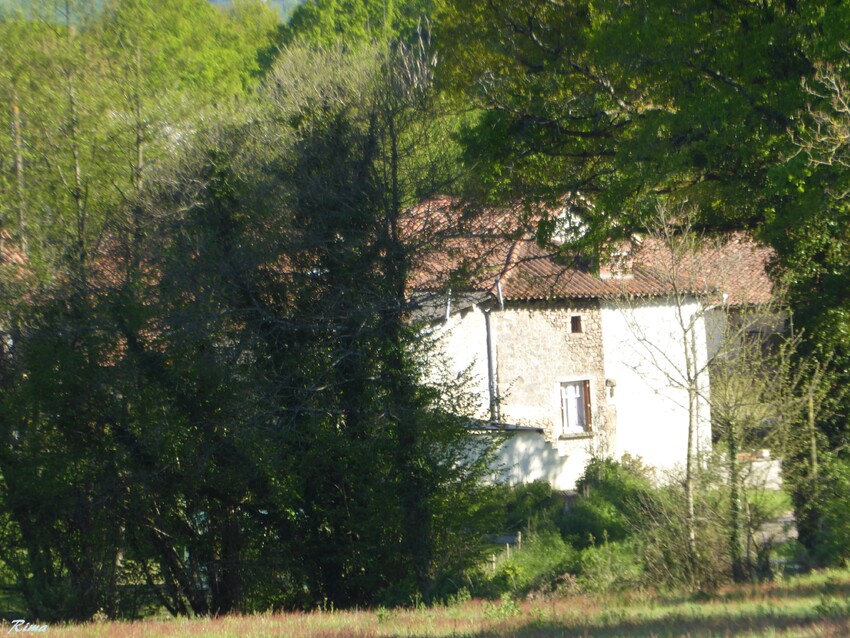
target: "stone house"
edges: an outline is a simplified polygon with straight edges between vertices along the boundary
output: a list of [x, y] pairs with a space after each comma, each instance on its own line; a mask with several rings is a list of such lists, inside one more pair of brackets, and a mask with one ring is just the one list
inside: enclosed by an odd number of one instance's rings
[[[729, 316], [745, 308], [771, 302], [771, 285], [764, 268], [770, 252], [743, 235], [733, 235], [716, 244], [675, 257], [656, 237], [622, 247], [612, 262], [601, 265], [562, 262], [555, 245], [542, 249], [531, 234], [507, 229], [518, 217], [517, 211], [480, 212], [469, 225], [424, 248], [413, 283], [422, 316], [427, 317], [456, 373], [471, 372], [480, 411], [475, 416], [490, 427], [513, 433], [500, 450], [499, 479], [515, 483], [546, 479], [558, 490], [573, 489], [588, 460], [596, 454], [620, 459], [626, 453], [663, 472], [685, 464], [689, 415], [687, 384], [692, 382], [698, 390], [697, 447], [707, 449], [711, 447], [710, 382], [707, 363], [720, 352]], [[416, 209], [419, 216], [440, 215], [439, 227], [448, 228], [449, 206], [438, 200]], [[444, 285], [458, 269], [475, 275], [465, 277], [457, 290]], [[416, 236], [435, 236], [420, 226]]]

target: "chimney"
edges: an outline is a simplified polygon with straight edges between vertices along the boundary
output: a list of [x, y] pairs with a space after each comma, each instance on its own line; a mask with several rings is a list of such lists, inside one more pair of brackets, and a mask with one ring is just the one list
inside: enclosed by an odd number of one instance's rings
[[604, 280], [616, 279], [620, 280], [625, 279], [632, 279], [634, 276], [634, 259], [633, 248], [630, 242], [624, 241], [613, 251], [604, 255], [600, 258], [599, 273], [599, 277]]

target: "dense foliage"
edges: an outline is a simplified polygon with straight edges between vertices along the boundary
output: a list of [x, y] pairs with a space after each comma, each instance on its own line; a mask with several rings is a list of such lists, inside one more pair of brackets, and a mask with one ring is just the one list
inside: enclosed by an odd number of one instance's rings
[[33, 618], [86, 620], [96, 613], [135, 615], [156, 604], [175, 614], [213, 614], [279, 607], [347, 606], [426, 595], [438, 575], [458, 571], [477, 558], [484, 460], [468, 456], [463, 387], [428, 375], [429, 345], [409, 320], [405, 286], [415, 245], [401, 242], [398, 217], [422, 195], [440, 190], [446, 173], [434, 148], [428, 56], [400, 49], [286, 49], [261, 82], [259, 64], [272, 30], [240, 22], [246, 13], [219, 14], [204, 2], [164, 0], [156, 6], [118, 1], [78, 24], [50, 25], [21, 17], [2, 24], [26, 49], [6, 47], [3, 86], [9, 135], [3, 139], [6, 249], [2, 304], [8, 340], [4, 342], [0, 463], [4, 567], [13, 574]]
[[283, 35], [286, 40], [300, 39], [319, 44], [330, 45], [341, 41], [348, 45], [357, 45], [377, 40], [382, 41], [397, 38], [408, 41], [415, 40], [418, 29], [432, 13], [433, 0], [315, 0], [298, 5], [291, 13]]
[[[203, 0], [31, 2], [0, 17], [0, 400], [0, 578], [15, 580], [32, 615], [45, 620], [140, 614], [153, 604], [177, 614], [216, 614], [235, 610], [401, 602], [450, 590], [477, 560], [483, 531], [494, 531], [492, 499], [503, 499], [504, 533], [533, 529], [526, 554], [536, 567], [505, 562], [486, 586], [526, 592], [571, 570], [590, 589], [608, 581], [633, 582], [628, 562], [640, 552], [642, 569], [688, 584], [717, 582], [726, 563], [682, 566], [679, 492], [653, 490], [637, 467], [598, 460], [588, 470], [567, 516], [559, 499], [540, 485], [518, 492], [481, 488], [482, 463], [470, 462], [461, 414], [469, 412], [462, 385], [434, 377], [433, 351], [411, 323], [404, 289], [411, 267], [439, 236], [402, 237], [398, 219], [410, 205], [439, 193], [463, 194], [480, 202], [555, 202], [579, 192], [593, 203], [575, 214], [570, 256], [594, 257], [646, 226], [659, 207], [686, 206], [701, 232], [747, 227], [775, 247], [775, 272], [803, 336], [796, 372], [803, 407], [790, 412], [787, 467], [804, 541], [822, 563], [847, 560], [848, 432], [850, 329], [847, 295], [848, 54], [842, 43], [850, 13], [843, 3], [774, 1], [728, 4], [705, 1], [551, 2], [317, 0], [297, 6], [286, 24], [262, 0], [238, 0], [220, 8]], [[701, 541], [702, 558], [728, 551], [725, 536], [740, 524], [724, 522], [723, 495], [706, 487], [699, 502], [720, 521]], [[555, 230], [554, 218], [540, 223], [541, 240]], [[636, 518], [650, 527], [645, 537], [635, 531]]]

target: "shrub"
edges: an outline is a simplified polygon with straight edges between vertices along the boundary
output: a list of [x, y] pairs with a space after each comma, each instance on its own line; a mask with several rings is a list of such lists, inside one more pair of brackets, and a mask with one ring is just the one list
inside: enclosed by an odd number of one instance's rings
[[517, 602], [509, 593], [503, 593], [500, 598], [500, 603], [487, 603], [485, 606], [485, 617], [492, 620], [504, 620], [521, 615], [521, 611]]
[[843, 619], [850, 616], [850, 602], [845, 599], [823, 595], [814, 610], [818, 617], [825, 618], [830, 618]]
[[643, 562], [635, 542], [604, 542], [599, 545], [589, 547], [582, 550], [579, 556], [579, 570], [578, 583], [583, 590], [591, 592], [604, 592], [619, 591], [636, 588], [642, 583], [644, 576]]
[[549, 592], [556, 590], [565, 573], [574, 571], [577, 561], [577, 552], [563, 540], [557, 530], [551, 527], [537, 528], [532, 527], [527, 529], [524, 535], [525, 540], [522, 548], [514, 547], [509, 556], [503, 553], [497, 564], [495, 574], [486, 569], [477, 573], [473, 593], [481, 596], [494, 597], [507, 593], [511, 595], [525, 595], [532, 591]]
[[502, 499], [504, 510], [504, 516], [502, 522], [502, 532], [514, 532], [521, 531], [541, 521], [552, 519], [555, 513], [563, 509], [563, 499], [553, 491], [549, 483], [542, 481], [537, 481], [531, 483], [513, 486], [502, 486]]
[[816, 490], [812, 490], [814, 498], [806, 504], [816, 514], [812, 517], [816, 521], [810, 533], [809, 545], [818, 564], [840, 566], [850, 563], [850, 508], [847, 503], [850, 499], [850, 461], [831, 457], [821, 464], [819, 481]]
[[644, 563], [648, 579], [655, 584], [673, 588], [684, 587], [710, 590], [729, 580], [731, 573], [731, 561], [728, 542], [727, 505], [724, 493], [712, 486], [701, 484], [695, 490], [695, 509], [697, 513], [696, 560], [693, 564], [689, 559], [686, 519], [687, 508], [683, 484], [679, 482], [672, 482], [655, 492], [652, 501], [645, 504], [636, 519], [641, 524], [636, 534], [641, 546]]
[[609, 459], [592, 459], [577, 483], [578, 498], [567, 511], [557, 517], [558, 526], [566, 539], [577, 548], [588, 548], [605, 538], [611, 541], [622, 541], [632, 536], [635, 529], [635, 518], [640, 516], [647, 502], [652, 500], [654, 491], [643, 465], [637, 460], [624, 456], [620, 462]]

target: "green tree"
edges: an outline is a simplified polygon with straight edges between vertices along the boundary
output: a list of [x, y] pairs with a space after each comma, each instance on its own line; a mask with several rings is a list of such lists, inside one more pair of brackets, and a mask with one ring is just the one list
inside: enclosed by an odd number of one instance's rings
[[0, 21], [5, 36], [0, 51], [4, 69], [0, 81], [5, 106], [0, 113], [5, 134], [0, 139], [4, 160], [0, 166], [5, 225], [30, 256], [32, 264], [50, 271], [68, 266], [72, 251], [78, 263], [98, 243], [106, 219], [142, 185], [144, 169], [179, 146], [181, 137], [217, 110], [222, 111], [257, 81], [260, 53], [268, 51], [271, 26], [268, 16], [246, 4], [233, 8], [236, 21], [202, 1], [144, 3], [115, 0], [98, 13], [88, 14], [89, 3], [64, 2], [62, 13], [54, 13], [52, 4], [34, 5], [29, 12], [9, 16]]
[[343, 42], [347, 44], [367, 44], [374, 41], [389, 42], [398, 38], [404, 41], [414, 42], [422, 21], [431, 16], [434, 0], [318, 0], [300, 4], [291, 13], [284, 35], [284, 40], [288, 42], [298, 39], [325, 46]]
[[[797, 325], [804, 329], [799, 370], [835, 368], [837, 388], [844, 385], [848, 341], [846, 298], [846, 171], [844, 138], [846, 61], [840, 44], [850, 16], [846, 5], [826, 2], [772, 2], [725, 4], [695, 0], [671, 6], [657, 1], [573, 3], [567, 8], [540, 0], [510, 5], [478, 0], [446, 0], [437, 13], [437, 38], [447, 62], [446, 92], [463, 106], [472, 104], [477, 120], [464, 131], [465, 161], [478, 172], [469, 190], [491, 199], [523, 198], [556, 204], [565, 193], [581, 192], [595, 203], [579, 219], [580, 237], [566, 249], [592, 256], [646, 225], [658, 202], [686, 202], [696, 210], [695, 225], [700, 229], [753, 228], [776, 249], [775, 276], [784, 280]], [[818, 448], [842, 450], [847, 440], [846, 406], [813, 411], [821, 434], [810, 436]], [[818, 543], [806, 530], [823, 528], [800, 507], [812, 502], [819, 479], [807, 480], [797, 496], [802, 536], [812, 548]], [[809, 477], [815, 466], [808, 446], [798, 453], [804, 465], [790, 464]], [[541, 224], [542, 235], [552, 232], [552, 222]]]
[[[11, 520], [3, 561], [14, 571], [34, 617], [87, 619], [100, 608], [110, 614], [134, 613], [116, 583], [145, 580], [174, 613], [226, 611], [245, 601], [241, 573], [210, 567], [233, 564], [232, 555], [257, 549], [232, 536], [234, 503], [246, 498], [248, 462], [240, 473], [229, 470], [244, 457], [227, 454], [232, 440], [216, 429], [235, 402], [226, 401], [243, 377], [220, 382], [194, 365], [206, 360], [181, 341], [171, 353], [154, 325], [170, 326], [165, 300], [149, 276], [156, 263], [151, 237], [161, 237], [141, 195], [154, 174], [165, 176], [165, 163], [214, 112], [221, 123], [234, 96], [256, 81], [257, 36], [267, 25], [244, 37], [227, 18], [204, 3], [112, 3], [98, 15], [77, 14], [77, 3], [63, 3], [63, 15], [33, 12], [4, 18], [0, 87], [6, 107], [0, 113], [6, 134], [0, 136], [4, 255], [25, 262], [2, 272], [2, 322], [13, 346], [4, 353], [2, 460], [2, 499]], [[214, 497], [197, 490], [198, 479], [172, 466], [181, 457], [204, 469], [197, 457], [214, 459], [212, 474], [233, 487]], [[192, 429], [209, 423], [211, 432], [201, 449], [193, 448]], [[204, 525], [199, 513], [212, 512], [221, 525]], [[187, 388], [210, 390], [197, 398]], [[205, 337], [211, 344], [226, 328]], [[190, 545], [194, 562], [183, 563]]]
[[[300, 266], [297, 285], [291, 286], [305, 302], [299, 340], [322, 383], [288, 382], [286, 386], [310, 388], [309, 395], [297, 394], [291, 402], [313, 428], [303, 475], [307, 492], [306, 521], [315, 529], [303, 554], [315, 567], [309, 570], [316, 591], [339, 603], [353, 604], [374, 600], [377, 592], [391, 591], [402, 600], [414, 592], [427, 593], [442, 551], [450, 551], [440, 540], [458, 541], [460, 527], [448, 520], [461, 497], [468, 503], [481, 465], [462, 463], [464, 430], [442, 393], [424, 383], [422, 362], [414, 345], [421, 340], [407, 319], [406, 291], [414, 245], [403, 238], [400, 223], [404, 211], [424, 195], [442, 190], [444, 173], [431, 144], [442, 139], [429, 110], [430, 59], [401, 50], [387, 58], [377, 48], [356, 52], [288, 50], [270, 81], [271, 96], [283, 121], [293, 122], [294, 154], [278, 163], [282, 181], [288, 185], [292, 247], [287, 259]], [[329, 553], [322, 536], [332, 539], [335, 550]]]
[[496, 197], [530, 196], [555, 201], [565, 193], [579, 191], [592, 198], [596, 206], [585, 215], [585, 244], [592, 253], [604, 240], [626, 234], [647, 223], [659, 197], [686, 199], [699, 209], [702, 223], [723, 227], [751, 225], [763, 219], [772, 204], [768, 188], [771, 168], [780, 162], [779, 151], [787, 147], [786, 129], [803, 102], [798, 81], [812, 68], [805, 51], [817, 18], [815, 10], [796, 10], [794, 2], [724, 5], [696, 0], [676, 6], [650, 0], [638, 3], [573, 3], [567, 8], [541, 1], [507, 5], [477, 0], [445, 2], [437, 16], [437, 37], [449, 69], [444, 78], [450, 91], [479, 110], [479, 121], [465, 133], [468, 163], [476, 165], [486, 194]]
[[[120, 120], [123, 183], [78, 276], [56, 275], [27, 299], [15, 297], [11, 284], [3, 297], [15, 346], [3, 357], [1, 499], [12, 515], [4, 561], [14, 569], [34, 616], [85, 619], [100, 608], [112, 615], [138, 613], [139, 605], [120, 584], [135, 583], [173, 614], [214, 614], [274, 607], [311, 607], [321, 599], [345, 606], [426, 594], [438, 574], [470, 564], [478, 538], [474, 533], [484, 462], [467, 462], [465, 419], [455, 416], [457, 391], [425, 380], [426, 341], [409, 322], [406, 288], [412, 251], [423, 248], [428, 237], [403, 242], [399, 221], [409, 204], [444, 187], [445, 167], [434, 147], [442, 138], [429, 114], [431, 59], [383, 49], [347, 53], [293, 49], [269, 78], [260, 107], [193, 129], [191, 141], [141, 145], [134, 131], [156, 112], [155, 89], [128, 82], [128, 118]], [[154, 167], [137, 160], [140, 149], [159, 160]], [[132, 67], [133, 55], [117, 58]]]
[[234, 96], [241, 96], [246, 88], [256, 83], [260, 53], [268, 47], [276, 26], [271, 13], [263, 10], [263, 6], [253, 2], [239, 2], [227, 13], [218, 10], [205, 0], [158, 0], [152, 3], [135, 0], [109, 0], [93, 28], [103, 29], [108, 51], [134, 58], [141, 54], [143, 76], [150, 86], [169, 87], [195, 103], [224, 102]]
[[[788, 464], [788, 474], [792, 481], [801, 539], [820, 561], [842, 561], [847, 547], [842, 548], [838, 502], [846, 498], [844, 477], [846, 463], [848, 396], [843, 390], [847, 383], [847, 365], [850, 360], [848, 310], [846, 292], [848, 244], [847, 155], [846, 133], [849, 119], [846, 105], [847, 85], [847, 54], [840, 48], [823, 48], [819, 52], [823, 57], [805, 86], [809, 102], [789, 136], [795, 148], [782, 170], [777, 172], [777, 189], [792, 192], [770, 218], [766, 231], [777, 252], [777, 262], [789, 291], [789, 299], [796, 309], [795, 319], [804, 336], [802, 347], [805, 359], [801, 368], [822, 382], [813, 385], [807, 400], [805, 424], [806, 440], [800, 442]], [[839, 24], [846, 23], [846, 17], [834, 11], [828, 16]]]

